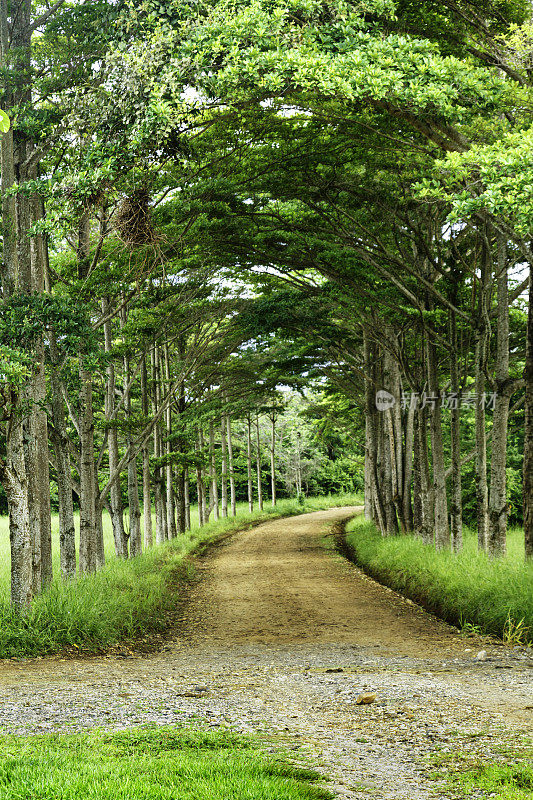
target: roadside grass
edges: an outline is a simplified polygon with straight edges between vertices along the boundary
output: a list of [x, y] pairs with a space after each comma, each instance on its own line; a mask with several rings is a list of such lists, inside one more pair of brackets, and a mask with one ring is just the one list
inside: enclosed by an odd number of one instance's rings
[[27, 613], [23, 615], [13, 612], [9, 605], [9, 557], [3, 563], [0, 603], [0, 658], [24, 657], [49, 654], [68, 648], [93, 654], [128, 640], [140, 640], [168, 629], [183, 596], [184, 586], [191, 578], [195, 568], [188, 556], [198, 552], [225, 534], [252, 526], [268, 520], [336, 506], [359, 504], [359, 498], [353, 495], [310, 498], [299, 504], [296, 500], [281, 500], [275, 508], [265, 506], [264, 512], [248, 513], [246, 504], [240, 505], [238, 517], [218, 520], [200, 528], [195, 523], [191, 531], [159, 546], [153, 547], [134, 559], [123, 561], [114, 557], [109, 519], [105, 525], [107, 536], [107, 559], [105, 567], [97, 573], [64, 583], [57, 577], [49, 588], [35, 599]]
[[527, 644], [533, 640], [533, 564], [524, 564], [524, 552], [523, 531], [516, 529], [510, 531], [508, 537], [508, 555], [502, 559], [492, 559], [477, 551], [476, 535], [471, 530], [465, 530], [463, 552], [456, 554], [446, 551], [437, 552], [410, 534], [383, 538], [374, 525], [359, 515], [347, 525], [347, 542], [357, 563], [372, 576], [467, 632], [475, 632], [496, 635], [511, 644]]
[[433, 779], [446, 782], [447, 786], [462, 797], [489, 797], [493, 800], [533, 800], [533, 749], [530, 742], [520, 747], [514, 745], [494, 753], [490, 760], [466, 753], [443, 754], [437, 758], [437, 769], [432, 775]]
[[93, 733], [62, 736], [7, 737], [0, 739], [0, 795], [3, 800], [20, 800], [25, 797], [34, 800], [140, 800], [229, 800], [327, 800], [334, 795], [312, 783], [325, 780], [316, 771], [299, 768], [265, 753], [255, 740], [226, 731], [209, 731], [164, 727], [160, 728], [143, 728], [116, 733], [98, 731]]

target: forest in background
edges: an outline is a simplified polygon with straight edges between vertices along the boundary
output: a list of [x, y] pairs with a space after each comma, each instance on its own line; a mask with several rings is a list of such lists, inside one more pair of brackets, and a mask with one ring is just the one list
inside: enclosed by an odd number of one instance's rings
[[12, 124], [1, 138], [2, 242], [0, 340], [0, 478], [9, 514], [12, 605], [21, 610], [52, 580], [51, 504], [58, 508], [61, 575], [66, 580], [103, 566], [103, 509], [112, 519], [116, 556], [124, 559], [186, 531], [190, 503], [198, 501], [201, 524], [211, 515], [231, 514], [238, 497], [258, 503], [257, 488], [274, 503], [276, 491], [293, 495], [365, 488], [365, 513], [385, 536], [414, 531], [428, 545], [460, 551], [464, 521], [477, 527], [478, 547], [495, 558], [505, 554], [508, 523], [525, 525], [525, 558], [533, 556], [533, 311], [530, 280], [533, 179], [531, 172], [533, 31], [527, 2], [347, 2], [247, 0], [208, 2], [37, 2], [0, 0], [1, 104]]

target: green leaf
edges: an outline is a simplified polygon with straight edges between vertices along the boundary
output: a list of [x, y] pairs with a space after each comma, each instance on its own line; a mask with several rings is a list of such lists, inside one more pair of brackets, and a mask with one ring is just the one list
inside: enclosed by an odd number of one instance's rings
[[11, 123], [10, 119], [6, 112], [0, 109], [0, 130], [2, 133], [6, 133], [10, 130]]

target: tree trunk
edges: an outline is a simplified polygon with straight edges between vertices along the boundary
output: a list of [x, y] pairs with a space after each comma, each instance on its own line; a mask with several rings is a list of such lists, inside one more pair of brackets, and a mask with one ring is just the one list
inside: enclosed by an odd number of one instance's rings
[[196, 478], [197, 494], [199, 527], [202, 527], [206, 523], [205, 512], [205, 488], [203, 480], [203, 471], [201, 463], [201, 459], [203, 458], [203, 444], [200, 437], [200, 432], [199, 430], [195, 450], [196, 448], [196, 456], [197, 460], [196, 465]]
[[236, 497], [235, 478], [234, 469], [233, 446], [231, 419], [228, 415], [226, 418], [227, 430], [228, 456], [229, 481], [230, 485], [230, 497], [231, 513], [233, 517], [236, 517]]
[[452, 480], [450, 517], [451, 541], [452, 551], [459, 552], [462, 548], [463, 539], [462, 530], [462, 496], [461, 463], [460, 408], [459, 398], [460, 390], [458, 360], [458, 348], [456, 315], [454, 311], [450, 311], [449, 318], [449, 338], [452, 349], [450, 356], [450, 379], [453, 398], [450, 411], [451, 417], [451, 476]]
[[79, 569], [80, 573], [93, 572], [96, 568], [96, 546], [97, 542], [96, 523], [96, 482], [94, 458], [94, 427], [92, 401], [92, 376], [85, 366], [83, 356], [81, 356], [79, 368], [80, 384], [79, 400], [80, 404], [80, 417], [79, 421], [80, 433], [80, 534], [79, 557]]
[[271, 493], [271, 498], [272, 506], [276, 506], [277, 499], [276, 498], [276, 488], [275, 451], [276, 416], [274, 412], [270, 417], [271, 421], [271, 445], [270, 449]]
[[185, 527], [187, 531], [191, 530], [190, 502], [190, 479], [189, 472], [188, 468], [185, 472], [184, 481], [185, 508]]
[[437, 360], [435, 344], [428, 342], [427, 349], [428, 383], [431, 397], [431, 433], [434, 503], [435, 537], [435, 548], [440, 549], [450, 547], [450, 534], [448, 520], [445, 465], [442, 429], [441, 400], [437, 369]]
[[259, 418], [257, 415], [256, 420], [256, 448], [257, 446], [256, 459], [257, 484], [258, 504], [259, 508], [262, 512], [263, 508], [262, 481], [261, 464], [261, 454], [260, 439], [259, 422]]
[[228, 491], [227, 478], [228, 474], [227, 455], [227, 434], [226, 427], [227, 423], [225, 415], [222, 415], [221, 426], [221, 503], [222, 517], [227, 518], [228, 516]]
[[525, 558], [529, 561], [533, 560], [533, 271], [530, 266], [529, 298], [527, 326], [526, 349], [526, 356], [524, 373], [525, 387], [525, 423], [524, 446], [523, 482], [524, 510], [525, 552]]
[[[105, 552], [103, 526], [103, 504], [100, 502], [98, 497], [96, 497], [95, 510], [95, 531], [96, 541], [95, 550], [96, 568], [101, 569], [105, 564]], [[98, 495], [98, 491], [96, 490], [94, 495]], [[95, 479], [96, 477], [96, 471], [95, 473]]]
[[476, 400], [476, 458], [475, 462], [476, 474], [476, 493], [478, 548], [483, 551], [487, 551], [488, 537], [488, 496], [487, 473], [487, 451], [486, 438], [485, 407], [482, 399], [485, 394], [485, 381], [484, 368], [486, 344], [484, 332], [478, 332], [476, 340], [475, 388]]
[[[208, 507], [206, 485], [206, 481], [204, 478], [205, 471], [202, 465], [200, 470], [201, 490], [201, 495], [202, 517], [205, 525], [209, 520], [210, 510]], [[205, 443], [203, 429], [200, 426], [199, 431], [199, 447], [202, 460], [204, 460], [205, 454]]]
[[412, 531], [413, 527], [412, 493], [411, 488], [413, 472], [414, 444], [414, 426], [415, 408], [414, 404], [410, 404], [406, 414], [405, 439], [404, 461], [403, 470], [402, 505], [402, 516], [403, 526], [406, 531]]
[[251, 425], [251, 418], [249, 413], [247, 416], [247, 485], [248, 501], [249, 513], [253, 513], [253, 491], [252, 468], [252, 448]]
[[[104, 349], [108, 357], [106, 372], [105, 415], [107, 420], [111, 422], [107, 432], [109, 470], [110, 476], [114, 473], [120, 461], [116, 421], [114, 421], [116, 388], [115, 367], [113, 360], [110, 355], [112, 348], [112, 329], [111, 318], [104, 323]], [[118, 475], [109, 490], [109, 499], [111, 519], [115, 546], [115, 553], [118, 558], [128, 558], [128, 538], [126, 534], [124, 523], [124, 513], [120, 475]], [[108, 298], [102, 298], [102, 313], [104, 318], [111, 313], [111, 306]]]
[[[166, 436], [166, 453], [168, 461], [165, 468], [166, 480], [166, 496], [167, 526], [168, 538], [175, 538], [177, 534], [176, 521], [176, 511], [174, 499], [173, 476], [173, 467], [171, 459], [171, 455], [173, 451], [172, 436], [172, 405], [170, 402], [165, 412]], [[170, 391], [171, 385], [170, 362], [168, 349], [168, 345], [164, 346], [164, 356], [165, 378], [167, 391]], [[181, 479], [178, 494], [180, 498], [181, 508], [183, 508], [183, 490]], [[182, 519], [182, 523], [180, 527], [180, 533], [183, 533], [184, 519]]]
[[[373, 478], [372, 474], [373, 466], [373, 456], [371, 446], [371, 437], [370, 426], [372, 423], [368, 414], [365, 412], [365, 449], [364, 472], [364, 516], [367, 521], [373, 520], [374, 499], [373, 490]], [[367, 380], [365, 375], [365, 388]]]
[[210, 472], [210, 506], [213, 510], [215, 519], [219, 520], [219, 505], [218, 486], [216, 465], [215, 448], [214, 425], [213, 420], [210, 420], [209, 425], [209, 450]]
[[[161, 466], [157, 461], [161, 458], [162, 452], [161, 435], [159, 422], [156, 422], [153, 429], [153, 450], [156, 461], [154, 468], [154, 497], [156, 528], [156, 544], [162, 544], [166, 539], [166, 520], [163, 505], [162, 478]], [[159, 357], [158, 347], [154, 346], [152, 353], [152, 375], [153, 381], [152, 404], [152, 411], [155, 418], [159, 410], [160, 386]]]
[[373, 350], [368, 331], [363, 327], [364, 373], [365, 399], [365, 430], [366, 446], [368, 450], [369, 472], [371, 496], [370, 507], [371, 517], [379, 527], [381, 534], [385, 534], [386, 525], [384, 508], [378, 474], [378, 453], [376, 407], [375, 398], [376, 385], [375, 376], [375, 354]]
[[30, 530], [28, 486], [24, 456], [22, 421], [13, 416], [9, 423], [6, 439], [6, 462], [0, 466], [0, 473], [8, 502], [11, 560], [11, 604], [17, 611], [22, 611], [30, 605], [32, 598], [32, 546]]
[[414, 429], [414, 442], [413, 465], [413, 531], [416, 536], [421, 536], [423, 524], [422, 505], [421, 497], [422, 491], [421, 475], [422, 467], [420, 460], [420, 436], [419, 417], [415, 408]]
[[[139, 491], [137, 469], [137, 458], [133, 457], [128, 462], [128, 497], [129, 519], [129, 535], [130, 555], [133, 557], [142, 554], [141, 516], [139, 498]], [[131, 422], [132, 411], [130, 381], [130, 364], [129, 357], [124, 355], [124, 376], [123, 381], [125, 423]], [[126, 446], [129, 451], [133, 449], [133, 438], [128, 424], [127, 429]], [[122, 313], [122, 323], [126, 324], [126, 309]]]
[[[35, 346], [35, 366], [31, 389], [30, 435], [33, 441], [33, 494], [35, 509], [35, 541], [39, 555], [39, 570], [34, 572], [35, 592], [51, 583], [53, 576], [51, 522], [48, 423], [46, 408], [47, 385], [46, 380], [44, 339], [40, 336]], [[47, 246], [43, 234], [36, 234], [30, 238], [31, 290], [32, 294], [43, 294], [45, 290], [45, 273], [47, 262]], [[28, 200], [30, 220], [32, 224], [40, 222], [45, 216], [41, 198], [32, 198]], [[27, 178], [37, 178], [36, 168], [32, 168], [28, 173]], [[29, 146], [29, 151], [34, 150], [33, 145]], [[28, 38], [28, 49], [31, 42]]]
[[420, 500], [421, 502], [422, 524], [421, 533], [422, 539], [426, 544], [430, 544], [434, 543], [434, 491], [431, 483], [431, 479], [428, 454], [428, 437], [427, 433], [428, 429], [427, 410], [421, 408], [418, 413], [419, 445], [419, 455], [421, 490]]
[[[150, 548], [153, 544], [152, 515], [151, 484], [149, 453], [148, 440], [142, 445], [143, 494], [143, 517], [144, 539], [145, 548]], [[143, 356], [141, 371], [141, 403], [144, 422], [148, 421], [149, 408], [148, 387], [148, 380], [146, 364], [146, 357]]]
[[497, 313], [497, 344], [495, 374], [495, 384], [496, 394], [493, 417], [489, 505], [488, 553], [494, 557], [504, 556], [506, 552], [507, 518], [507, 477], [506, 472], [509, 407], [512, 394], [512, 385], [509, 374], [509, 303], [507, 257], [507, 250], [505, 240], [500, 233], [498, 238]]
[[[10, 519], [11, 565], [11, 596], [13, 607], [23, 610], [31, 601], [33, 590], [37, 591], [51, 579], [51, 538], [47, 534], [50, 528], [49, 491], [47, 430], [43, 425], [42, 409], [37, 405], [45, 394], [42, 340], [37, 346], [33, 357], [38, 368], [23, 393], [23, 399], [29, 406], [29, 414], [24, 420], [20, 415], [19, 398], [12, 394], [10, 415], [5, 430], [5, 461], [0, 468], [0, 473], [6, 494]], [[26, 170], [25, 162], [32, 145], [29, 135], [22, 125], [1, 135], [2, 219], [2, 295], [5, 300], [15, 291], [33, 293], [30, 228], [32, 202], [26, 193], [13, 192], [17, 183], [22, 183], [31, 177]], [[31, 70], [31, 0], [19, 0], [18, 6], [8, 8], [7, 0], [0, 0], [0, 68], [3, 74], [2, 107], [10, 113], [14, 107], [24, 108], [31, 100], [32, 75]], [[41, 569], [43, 548], [45, 552], [45, 570]]]
[[60, 564], [62, 578], [66, 580], [76, 577], [76, 554], [74, 512], [73, 508], [71, 463], [67, 429], [65, 409], [58, 372], [58, 355], [55, 337], [53, 331], [50, 335], [50, 347], [53, 364], [51, 370], [51, 393], [52, 417], [54, 432], [53, 440], [56, 459], [57, 484], [58, 488]]

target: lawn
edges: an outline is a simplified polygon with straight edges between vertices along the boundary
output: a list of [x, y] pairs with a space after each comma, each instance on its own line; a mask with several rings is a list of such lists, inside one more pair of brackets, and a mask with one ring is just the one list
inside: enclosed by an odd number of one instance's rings
[[299, 768], [266, 754], [254, 739], [219, 730], [205, 731], [164, 727], [160, 728], [144, 728], [117, 733], [98, 732], [68, 736], [9, 737], [0, 739], [0, 796], [5, 800], [131, 800], [251, 800], [324, 800], [334, 796], [312, 783], [324, 778], [314, 771]]

